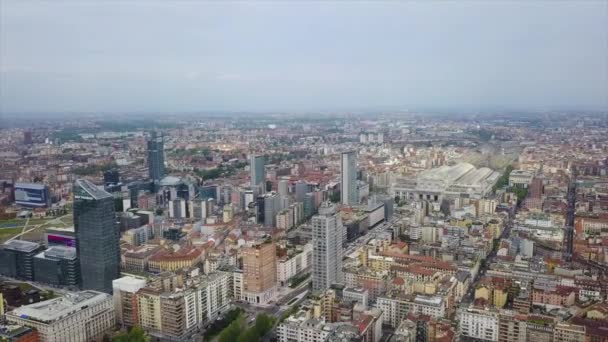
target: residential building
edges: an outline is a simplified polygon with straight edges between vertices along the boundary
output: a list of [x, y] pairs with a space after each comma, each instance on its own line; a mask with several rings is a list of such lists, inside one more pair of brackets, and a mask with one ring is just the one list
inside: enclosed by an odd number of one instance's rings
[[338, 283], [343, 282], [342, 263], [342, 237], [344, 228], [334, 206], [329, 203], [324, 203], [319, 210], [319, 215], [314, 216], [311, 221], [312, 227], [313, 259], [313, 269], [312, 273], [313, 291], [323, 291], [327, 289], [334, 283]]
[[499, 341], [499, 317], [497, 312], [493, 311], [474, 308], [469, 308], [461, 311], [459, 324], [462, 335], [470, 338], [488, 341]]
[[242, 296], [244, 300], [254, 304], [266, 303], [274, 297], [276, 290], [277, 281], [276, 246], [271, 240], [261, 240], [253, 243], [249, 246], [244, 248], [242, 253], [243, 257], [243, 291]]

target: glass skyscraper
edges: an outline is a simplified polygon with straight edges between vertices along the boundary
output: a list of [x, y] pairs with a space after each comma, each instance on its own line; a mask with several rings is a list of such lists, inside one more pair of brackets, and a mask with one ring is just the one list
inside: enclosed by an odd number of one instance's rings
[[350, 151], [341, 153], [341, 203], [344, 205], [352, 205], [357, 203], [358, 199], [356, 177], [356, 160], [357, 156], [355, 151]]
[[[261, 184], [265, 182], [265, 157], [263, 156], [252, 155], [250, 163], [251, 175], [250, 185], [253, 187], [259, 186]], [[265, 183], [262, 190], [265, 193]]]
[[149, 176], [154, 182], [158, 182], [163, 178], [165, 174], [164, 163], [164, 140], [163, 136], [157, 136], [157, 132], [152, 132], [150, 138], [147, 142], [148, 158], [148, 164]]
[[74, 225], [76, 237], [77, 254], [80, 264], [80, 270], [83, 289], [100, 291], [112, 294], [112, 280], [119, 278], [120, 266], [119, 228], [116, 223], [114, 201], [114, 197], [87, 180], [81, 179], [75, 182], [73, 191], [74, 195]]

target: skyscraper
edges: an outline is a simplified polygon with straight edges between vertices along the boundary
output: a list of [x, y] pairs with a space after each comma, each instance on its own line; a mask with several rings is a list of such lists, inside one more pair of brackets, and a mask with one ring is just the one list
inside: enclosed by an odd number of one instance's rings
[[349, 151], [347, 152], [343, 152], [341, 156], [341, 203], [345, 205], [350, 205], [358, 203], [358, 198], [356, 186], [356, 151]]
[[73, 190], [74, 194], [74, 225], [76, 237], [77, 254], [80, 263], [82, 284], [82, 288], [100, 291], [108, 293], [112, 293], [112, 281], [119, 277], [120, 252], [119, 245], [119, 231], [114, 212], [114, 197], [87, 180], [81, 179], [75, 182]]
[[276, 290], [277, 275], [276, 268], [276, 246], [271, 240], [261, 240], [255, 242], [249, 247], [243, 248], [243, 296], [245, 300], [251, 303], [265, 303], [274, 297]]
[[330, 287], [331, 283], [339, 283], [343, 281], [342, 264], [342, 244], [343, 228], [340, 217], [336, 213], [335, 207], [329, 203], [324, 203], [319, 209], [319, 214], [312, 218], [313, 266], [312, 275], [313, 291], [323, 291]]
[[148, 163], [149, 177], [155, 182], [157, 182], [164, 177], [165, 173], [164, 164], [164, 140], [163, 136], [157, 136], [157, 132], [152, 132], [150, 138], [147, 142], [148, 156]]
[[278, 194], [283, 197], [288, 196], [289, 192], [289, 181], [286, 179], [282, 179], [278, 181]]
[[250, 161], [250, 165], [251, 177], [250, 184], [252, 187], [256, 187], [262, 185], [262, 191], [265, 191], [265, 157], [258, 155], [252, 155]]

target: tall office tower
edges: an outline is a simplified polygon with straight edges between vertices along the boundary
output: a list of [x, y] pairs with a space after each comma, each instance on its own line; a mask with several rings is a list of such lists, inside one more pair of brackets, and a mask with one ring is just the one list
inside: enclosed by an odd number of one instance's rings
[[283, 197], [288, 196], [289, 192], [288, 187], [289, 189], [289, 181], [285, 179], [281, 179], [278, 183], [278, 191], [279, 195]]
[[341, 203], [345, 205], [349, 205], [356, 204], [358, 201], [356, 178], [356, 160], [357, 156], [355, 151], [350, 151], [346, 152], [343, 152], [341, 156]]
[[301, 181], [300, 181], [295, 184], [295, 194], [296, 202], [304, 202], [305, 197], [308, 192], [309, 192], [309, 188], [308, 183]]
[[251, 176], [250, 185], [253, 187], [261, 186], [263, 192], [265, 189], [265, 157], [258, 155], [252, 155], [250, 161], [250, 168]]
[[339, 217], [336, 213], [335, 207], [329, 203], [324, 203], [319, 209], [319, 214], [312, 218], [313, 266], [312, 275], [313, 291], [323, 291], [330, 287], [333, 283], [339, 283], [343, 281], [342, 262], [342, 238], [344, 228]]
[[277, 277], [276, 266], [276, 246], [271, 240], [261, 240], [255, 242], [249, 247], [243, 249], [243, 296], [246, 301], [257, 304], [267, 302], [274, 297], [276, 290]]
[[75, 182], [73, 190], [74, 196], [74, 214], [73, 212], [77, 252], [81, 270], [82, 288], [86, 290], [96, 290], [112, 294], [112, 281], [119, 277], [120, 254], [119, 241], [119, 228], [116, 222], [114, 207], [114, 197], [87, 180], [80, 179]]
[[276, 215], [280, 210], [281, 203], [280, 198], [276, 193], [269, 193], [264, 196], [264, 219], [263, 224], [267, 227], [276, 227]]
[[163, 178], [165, 174], [164, 163], [164, 140], [163, 136], [157, 136], [157, 132], [152, 132], [150, 138], [147, 142], [148, 158], [148, 164], [149, 176], [154, 182], [158, 182]]
[[24, 131], [23, 134], [23, 141], [25, 145], [31, 145], [32, 143], [32, 132], [30, 131]]

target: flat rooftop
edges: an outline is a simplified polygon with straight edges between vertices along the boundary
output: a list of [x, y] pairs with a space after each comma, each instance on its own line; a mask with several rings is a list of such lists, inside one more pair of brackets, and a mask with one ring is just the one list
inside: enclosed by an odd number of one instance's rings
[[22, 306], [6, 314], [28, 320], [32, 320], [48, 324], [65, 318], [81, 310], [86, 307], [90, 307], [110, 298], [110, 294], [89, 290], [85, 291], [77, 292], [67, 294], [66, 296], [44, 301], [38, 303]]
[[73, 260], [77, 258], [77, 253], [76, 248], [72, 247], [62, 246], [53, 246], [35, 256], [36, 258], [49, 259], [58, 259]]
[[3, 246], [6, 249], [13, 250], [23, 252], [30, 252], [34, 251], [40, 247], [41, 246], [37, 243], [23, 240], [12, 240], [5, 242]]

